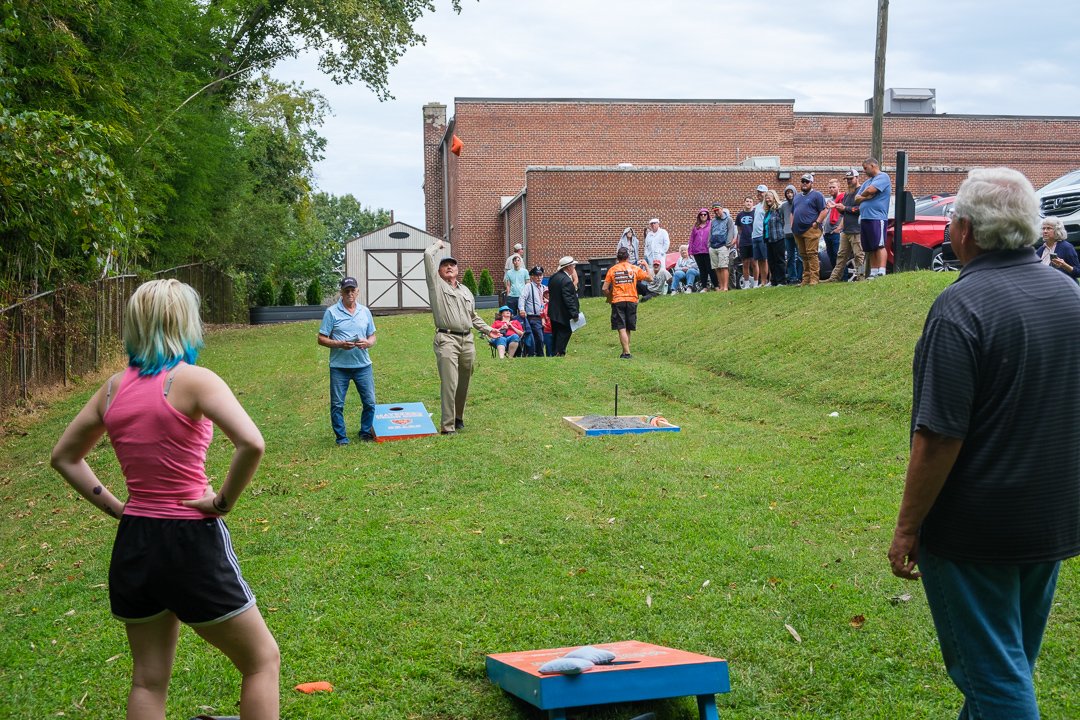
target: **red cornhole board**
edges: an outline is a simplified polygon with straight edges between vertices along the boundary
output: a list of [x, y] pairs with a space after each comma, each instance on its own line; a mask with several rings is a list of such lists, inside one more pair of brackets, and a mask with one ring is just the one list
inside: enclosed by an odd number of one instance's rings
[[691, 695], [697, 696], [700, 720], [719, 720], [714, 694], [730, 692], [730, 681], [726, 660], [637, 641], [625, 641], [594, 646], [612, 651], [617, 656], [611, 665], [598, 665], [578, 675], [541, 675], [538, 670], [544, 663], [563, 656], [575, 647], [493, 654], [486, 657], [488, 679], [504, 690], [548, 713], [549, 720], [565, 720], [567, 708], [622, 702], [662, 699]]

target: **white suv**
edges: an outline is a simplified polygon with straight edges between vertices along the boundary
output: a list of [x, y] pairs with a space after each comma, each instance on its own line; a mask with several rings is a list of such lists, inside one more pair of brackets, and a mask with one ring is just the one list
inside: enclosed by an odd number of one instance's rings
[[1076, 169], [1051, 182], [1039, 190], [1037, 196], [1040, 202], [1040, 212], [1043, 217], [1054, 216], [1061, 218], [1065, 225], [1069, 241], [1075, 244], [1080, 240], [1080, 169]]

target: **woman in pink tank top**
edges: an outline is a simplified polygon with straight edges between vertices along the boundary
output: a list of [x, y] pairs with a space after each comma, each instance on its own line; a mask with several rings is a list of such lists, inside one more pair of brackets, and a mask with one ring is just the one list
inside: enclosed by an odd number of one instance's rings
[[[255, 604], [255, 598], [241, 574], [223, 517], [231, 510], [256, 471], [264, 450], [263, 437], [223, 380], [211, 371], [194, 365], [202, 339], [198, 293], [178, 280], [157, 280], [140, 285], [127, 304], [123, 339], [129, 358], [129, 368], [109, 379], [68, 426], [52, 452], [52, 465], [85, 499], [119, 521], [109, 569], [110, 603], [113, 615], [125, 623], [133, 660], [133, 675], [127, 714], [128, 720], [164, 720], [167, 690], [181, 623], [187, 624], [231, 659], [243, 676], [239, 709], [243, 720], [276, 720], [279, 716], [279, 649]], [[123, 502], [106, 489], [84, 459], [106, 431], [119, 461], [126, 481], [127, 501]], [[204, 460], [216, 424], [235, 446], [228, 474], [216, 493], [206, 477]]]

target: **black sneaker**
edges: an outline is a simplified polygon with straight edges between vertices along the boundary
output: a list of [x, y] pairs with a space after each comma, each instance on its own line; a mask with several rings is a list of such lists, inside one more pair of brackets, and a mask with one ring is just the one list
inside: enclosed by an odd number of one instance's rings
[[375, 436], [371, 433], [367, 433], [361, 432], [358, 435], [359, 440], [365, 442], [371, 442], [375, 440]]
[[632, 359], [632, 355], [629, 353], [623, 353], [619, 355], [620, 359]]
[[455, 430], [462, 430], [465, 426], [463, 420], [460, 418], [455, 418], [454, 424]]

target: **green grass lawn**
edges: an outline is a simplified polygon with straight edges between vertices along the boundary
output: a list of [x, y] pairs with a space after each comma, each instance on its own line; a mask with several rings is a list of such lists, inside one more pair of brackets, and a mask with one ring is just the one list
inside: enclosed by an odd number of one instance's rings
[[[622, 361], [601, 300], [584, 302], [590, 319], [563, 360], [493, 360], [481, 346], [464, 429], [457, 436], [337, 448], [329, 427], [327, 351], [316, 345], [317, 322], [212, 332], [200, 362], [225, 378], [265, 434], [268, 454], [229, 522], [238, 556], [281, 651], [284, 718], [427, 718], [473, 720], [541, 717], [486, 681], [485, 653], [634, 639], [727, 658], [733, 692], [718, 697], [721, 718], [948, 718], [961, 702], [944, 671], [921, 586], [892, 577], [886, 559], [907, 456], [911, 354], [929, 304], [955, 275], [911, 273], [869, 283], [658, 298], [642, 307], [631, 361]], [[122, 626], [108, 614], [106, 571], [115, 522], [91, 509], [47, 466], [50, 446], [96, 386], [81, 384], [0, 448], [0, 717], [122, 717], [131, 666]], [[438, 387], [428, 315], [377, 319], [379, 341], [373, 353], [379, 402], [421, 401], [438, 414]], [[1046, 718], [1080, 718], [1080, 571], [1074, 561], [1064, 565], [1036, 679]], [[228, 662], [187, 630], [182, 634], [169, 702], [169, 717], [235, 712], [239, 682]], [[561, 422], [562, 415], [611, 414], [615, 383], [620, 387], [620, 413], [662, 414], [683, 428], [679, 433], [582, 439]], [[697, 717], [691, 698], [589, 711], [590, 719], [625, 718], [651, 709], [664, 719]], [[89, 459], [107, 486], [123, 491], [115, 457], [104, 441]], [[209, 472], [221, 482], [231, 448], [219, 432], [211, 448]], [[334, 693], [307, 697], [291, 689], [296, 683], [331, 681]], [[360, 405], [354, 392], [346, 411], [351, 433], [357, 430]]]

